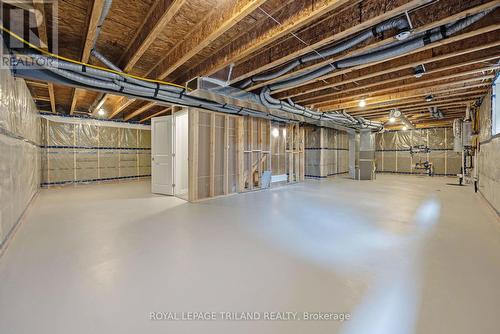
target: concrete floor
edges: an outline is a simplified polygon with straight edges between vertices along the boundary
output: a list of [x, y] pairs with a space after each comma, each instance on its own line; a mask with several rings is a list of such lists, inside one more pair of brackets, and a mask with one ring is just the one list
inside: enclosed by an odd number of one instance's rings
[[[374, 182], [360, 182], [339, 178], [326, 181], [310, 181], [296, 185], [191, 204], [180, 199], [151, 195], [147, 181], [42, 190], [0, 262], [0, 333], [31, 333], [295, 333], [399, 334], [414, 333], [497, 333], [500, 304], [500, 225], [497, 216], [471, 188], [454, 186], [456, 179], [382, 175]], [[260, 312], [257, 316], [264, 317], [264, 312], [296, 312], [301, 320], [279, 321], [221, 321], [186, 321], [150, 321], [150, 312], [193, 312]], [[352, 314], [349, 321], [305, 321], [303, 312], [344, 312]]]

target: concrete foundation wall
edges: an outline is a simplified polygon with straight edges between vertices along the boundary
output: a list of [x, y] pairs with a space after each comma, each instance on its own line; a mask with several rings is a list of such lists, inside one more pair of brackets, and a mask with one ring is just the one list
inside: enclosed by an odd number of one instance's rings
[[478, 172], [479, 190], [490, 204], [494, 207], [497, 212], [500, 212], [500, 136], [498, 135], [492, 137], [491, 126], [492, 113], [491, 98], [491, 91], [483, 100], [479, 110], [479, 115], [480, 133], [479, 138], [480, 142], [478, 154]]

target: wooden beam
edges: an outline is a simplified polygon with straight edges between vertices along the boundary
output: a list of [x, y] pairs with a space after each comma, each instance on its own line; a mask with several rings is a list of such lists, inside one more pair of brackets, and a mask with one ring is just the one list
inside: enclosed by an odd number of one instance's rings
[[158, 79], [163, 79], [174, 71], [230, 29], [265, 2], [267, 0], [226, 0], [208, 17], [196, 29], [191, 35], [191, 38], [185, 40], [176, 47], [174, 51], [169, 53], [161, 62], [157, 67], [150, 72], [157, 73]]
[[[37, 23], [38, 27], [39, 37], [41, 43], [40, 47], [43, 49], [48, 50], [48, 41], [46, 17], [44, 5], [44, 1], [39, 0], [35, 0], [33, 3], [33, 8], [41, 14], [37, 16]], [[56, 104], [55, 100], [54, 87], [53, 83], [49, 82], [47, 85], [48, 90], [50, 99], [51, 111], [52, 113], [56, 113]]]
[[163, 109], [151, 115], [144, 118], [139, 121], [141, 123], [145, 122], [151, 119], [152, 118], [157, 117], [161, 115], [165, 114], [169, 112], [172, 112], [172, 107], [168, 107], [168, 108]]
[[[380, 61], [367, 64], [361, 65], [338, 71], [335, 71], [327, 75], [317, 78], [312, 82], [302, 84], [292, 89], [284, 89], [276, 90], [275, 93], [290, 91], [290, 93], [284, 94], [288, 97], [294, 96], [301, 94], [310, 93], [315, 91], [324, 89], [324, 85], [323, 81], [334, 77], [351, 73], [357, 70], [375, 66], [376, 65], [387, 68], [386, 63], [391, 64], [389, 67], [393, 67], [397, 66], [406, 65], [409, 63], [406, 58], [414, 57], [416, 53], [422, 53], [424, 51], [452, 43], [479, 36], [480, 35], [500, 29], [500, 24], [492, 24], [476, 30], [450, 37], [445, 39], [428, 45], [408, 53]], [[398, 59], [398, 64], [403, 63], [400, 65], [394, 65], [396, 59]], [[429, 58], [426, 56], [422, 61]]]
[[246, 35], [239, 38], [213, 56], [208, 59], [187, 73], [186, 80], [199, 75], [210, 75], [228, 66], [232, 63], [237, 62], [266, 46], [289, 34], [302, 28], [320, 17], [349, 2], [348, 0], [324, 0], [309, 6], [301, 6], [299, 11], [293, 13], [278, 24], [270, 19], [269, 23], [249, 32]]
[[186, 0], [158, 0], [151, 8], [146, 19], [129, 44], [123, 54], [119, 62], [122, 66], [123, 72], [129, 72], [154, 41], [158, 37], [165, 27], [179, 11], [186, 2]]
[[[87, 30], [85, 35], [81, 58], [82, 62], [86, 63], [88, 62], [95, 38], [97, 38], [96, 34], [98, 21], [103, 9], [104, 0], [93, 0], [92, 5], [88, 19]], [[70, 107], [70, 116], [74, 113], [79, 95], [81, 93], [81, 89], [77, 88], [74, 89]]]
[[121, 97], [121, 98], [115, 105], [112, 112], [110, 114], [108, 118], [111, 119], [113, 118], [134, 102], [137, 100], [133, 99], [130, 99], [126, 97]]
[[152, 107], [157, 103], [153, 102], [147, 102], [145, 105], [139, 108], [133, 112], [129, 114], [124, 117], [124, 120], [127, 121], [143, 113]]
[[405, 110], [409, 108], [417, 107], [421, 106], [422, 107], [430, 106], [434, 103], [439, 103], [445, 101], [450, 98], [462, 97], [465, 95], [475, 94], [484, 95], [486, 92], [485, 88], [481, 89], [473, 90], [468, 90], [463, 92], [442, 96], [434, 97], [433, 101], [429, 102], [423, 102], [422, 97], [418, 98], [413, 98], [406, 100], [400, 100], [396, 102], [384, 104], [384, 106], [380, 107], [377, 106], [368, 110], [364, 108], [359, 108], [356, 110], [350, 110], [349, 113], [353, 116], [368, 114], [375, 112], [386, 112], [392, 109], [397, 108], [401, 110]]
[[[290, 98], [309, 94], [341, 86], [348, 83], [352, 83], [382, 75], [383, 75], [415, 67], [422, 64], [425, 65], [442, 61], [452, 58], [480, 51], [491, 48], [497, 48], [500, 44], [500, 40], [491, 43], [483, 44], [462, 50], [458, 50], [438, 56], [430, 56], [429, 58], [408, 63], [398, 66], [389, 66], [379, 71], [375, 66], [374, 71], [369, 71], [365, 74], [359, 70], [350, 73], [349, 79], [345, 79], [340, 74], [338, 82], [311, 89], [306, 89], [301, 92], [293, 93], [287, 93], [279, 96], [282, 98], [288, 97]], [[296, 102], [304, 101], [309, 98], [303, 97], [296, 100]], [[315, 97], [309, 97], [311, 99]]]
[[[386, 103], [397, 99], [420, 96], [424, 96], [428, 94], [434, 94], [433, 89], [440, 88], [451, 91], [453, 85], [461, 84], [467, 84], [472, 82], [490, 80], [495, 77], [493, 75], [486, 76], [482, 76], [469, 79], [455, 81], [453, 84], [448, 83], [444, 84], [438, 84], [430, 86], [419, 88], [415, 88], [407, 91], [399, 92], [387, 95], [373, 96], [367, 99], [367, 106], [374, 104]], [[323, 111], [336, 110], [344, 109], [348, 111], [353, 108], [358, 108], [358, 101], [350, 101], [348, 102], [344, 102], [342, 103], [336, 102], [329, 105], [325, 105], [319, 109]], [[470, 88], [466, 86], [465, 88]]]
[[[488, 71], [490, 70], [499, 69], [500, 65], [489, 68], [480, 68], [464, 72], [461, 72], [440, 77], [423, 80], [406, 84], [402, 84], [385, 88], [358, 94], [339, 97], [333, 101], [339, 101], [345, 99], [354, 100], [362, 98], [365, 98], [366, 101], [370, 100], [372, 95], [376, 94], [389, 93], [401, 89], [405, 89], [413, 87], [416, 89], [422, 89], [427, 88], [427, 86], [421, 87], [416, 87], [424, 84], [433, 83], [439, 82], [439, 81], [455, 79], [464, 76], [473, 75]], [[333, 103], [331, 101], [327, 101], [319, 103], [313, 105], [316, 107], [319, 107]], [[351, 101], [351, 103], [357, 103], [360, 101]], [[454, 82], [450, 82], [449, 85], [455, 84]], [[347, 103], [346, 101], [341, 103]]]
[[[394, 42], [394, 37], [389, 37], [382, 40], [351, 51], [322, 61], [296, 70], [282, 76], [278, 78], [260, 83], [253, 86], [248, 90], [254, 90], [263, 86], [295, 76], [304, 72], [312, 70], [331, 63], [340, 59], [358, 55], [367, 52], [371, 49], [384, 46]], [[441, 20], [433, 21], [428, 24], [413, 29], [414, 35], [442, 25], [447, 24], [490, 8], [498, 4], [498, 0], [496, 0], [471, 8], [469, 8], [453, 15], [451, 15]], [[414, 14], [410, 13], [410, 18]], [[467, 5], [465, 2], [463, 6]], [[424, 11], [428, 9], [421, 9]], [[356, 29], [356, 25], [353, 29]]]
[[[335, 99], [336, 96], [370, 88], [406, 80], [413, 80], [411, 81], [419, 80], [412, 74], [408, 75], [401, 75], [390, 79], [382, 80], [376, 77], [368, 84], [356, 86], [333, 93], [321, 95], [316, 97], [297, 101], [297, 103], [308, 105], [325, 102], [324, 99]], [[500, 54], [492, 56], [455, 64], [439, 68], [428, 70], [424, 76], [425, 79], [430, 75], [454, 69], [462, 69], [470, 65], [475, 65], [482, 62], [493, 60], [500, 58]], [[449, 76], [442, 76], [434, 80], [444, 80]], [[414, 83], [415, 84], [423, 83], [424, 81], [421, 80]], [[395, 88], [401, 88], [400, 84], [399, 86], [395, 86]], [[487, 67], [481, 67], [481, 69], [487, 69]], [[496, 68], [493, 65], [492, 68]], [[465, 72], [464, 75], [468, 75]]]
[[[179, 11], [186, 2], [186, 0], [157, 0], [151, 8], [146, 16], [146, 18], [123, 53], [118, 62], [125, 73], [131, 70], [154, 41], [161, 33], [165, 27]], [[103, 99], [105, 102], [110, 96], [110, 94], [104, 94]], [[110, 118], [114, 117], [115, 113], [111, 113]]]
[[280, 44], [274, 45], [255, 57], [249, 58], [247, 61], [240, 64], [234, 69], [234, 82], [240, 81], [253, 75], [284, 64], [305, 54], [319, 50], [325, 46], [341, 40], [347, 37], [369, 28], [379, 23], [430, 2], [429, 0], [411, 0], [405, 1], [387, 2], [385, 6], [378, 6], [375, 8], [370, 8], [368, 18], [360, 17], [360, 7], [356, 6], [351, 7], [340, 14], [343, 17], [333, 16], [328, 24], [320, 25], [301, 34], [301, 38], [309, 45], [304, 47], [304, 44], [298, 41], [291, 42], [286, 48]]

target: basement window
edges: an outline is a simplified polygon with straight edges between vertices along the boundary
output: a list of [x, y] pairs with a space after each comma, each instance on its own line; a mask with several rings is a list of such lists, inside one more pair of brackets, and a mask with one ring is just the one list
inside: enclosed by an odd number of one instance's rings
[[496, 134], [500, 133], [500, 77], [498, 74], [495, 80], [494, 80], [492, 92], [492, 135], [496, 135]]

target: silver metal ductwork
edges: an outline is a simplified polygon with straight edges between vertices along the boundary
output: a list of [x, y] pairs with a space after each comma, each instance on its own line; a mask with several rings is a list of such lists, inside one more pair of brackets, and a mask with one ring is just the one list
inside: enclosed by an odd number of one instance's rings
[[[219, 112], [268, 118], [284, 121], [299, 121], [333, 127], [344, 127], [354, 129], [370, 129], [374, 131], [383, 130], [383, 124], [358, 117], [354, 117], [342, 112], [321, 112], [296, 104], [290, 99], [283, 101], [270, 96], [273, 90], [292, 87], [336, 70], [387, 59], [403, 54], [444, 38], [465, 28], [487, 15], [492, 10], [487, 10], [442, 27], [432, 29], [411, 39], [395, 42], [381, 48], [376, 48], [364, 54], [342, 59], [331, 64], [264, 87], [259, 94], [247, 93], [238, 88], [220, 85], [213, 79], [206, 79], [213, 87], [204, 92], [194, 90], [191, 94], [188, 89], [173, 85], [164, 84], [151, 80], [134, 77], [124, 73], [116, 66], [95, 50], [91, 53], [113, 71], [87, 66], [37, 54], [22, 55], [32, 58], [35, 62], [31, 69], [16, 71], [17, 75], [29, 77], [44, 76], [49, 81], [94, 90], [162, 103], [201, 108]], [[329, 56], [359, 44], [370, 35], [393, 28], [406, 29], [407, 22], [400, 19], [394, 19], [373, 28], [365, 36], [362, 34], [322, 51], [324, 55]], [[32, 71], [45, 72], [36, 74]]]

